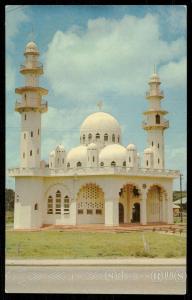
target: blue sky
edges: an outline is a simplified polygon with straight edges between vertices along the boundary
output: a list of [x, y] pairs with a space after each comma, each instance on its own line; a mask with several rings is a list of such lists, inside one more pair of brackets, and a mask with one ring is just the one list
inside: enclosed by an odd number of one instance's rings
[[[162, 83], [161, 87], [166, 96], [162, 103], [162, 107], [170, 113], [166, 116], [170, 123], [170, 128], [165, 131], [165, 143], [166, 169], [179, 169], [184, 175], [183, 188], [186, 188], [186, 16], [187, 10], [185, 6], [169, 5], [162, 6], [96, 5], [8, 5], [6, 9], [6, 168], [19, 166], [20, 115], [14, 111], [14, 104], [18, 97], [14, 92], [15, 87], [22, 86], [24, 82], [23, 76], [19, 72], [19, 65], [24, 62], [23, 52], [26, 44], [32, 37], [31, 30], [33, 26], [35, 40], [41, 53], [40, 60], [44, 65], [44, 74], [40, 81], [42, 87], [48, 88], [49, 94], [45, 98], [49, 104], [49, 112], [42, 115], [42, 159], [48, 160], [49, 152], [55, 148], [57, 144], [62, 143], [67, 150], [79, 144], [79, 127], [87, 115], [98, 110], [97, 103], [100, 99], [104, 102], [103, 110], [115, 116], [122, 127], [123, 145], [127, 146], [130, 142], [136, 144], [138, 151], [141, 155], [147, 146], [145, 131], [140, 127], [143, 119], [142, 112], [147, 110], [148, 104], [145, 98], [149, 78], [153, 72], [153, 65], [157, 64], [157, 69]], [[6, 186], [14, 189], [14, 180], [6, 176]], [[179, 180], [177, 179], [174, 184], [174, 189], [179, 189]]]

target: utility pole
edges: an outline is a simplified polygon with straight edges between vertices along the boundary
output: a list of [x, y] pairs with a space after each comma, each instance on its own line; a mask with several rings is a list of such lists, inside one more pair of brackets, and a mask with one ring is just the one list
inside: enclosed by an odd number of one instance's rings
[[182, 200], [182, 176], [184, 175], [180, 174], [180, 198], [181, 196], [180, 201], [180, 209], [181, 223], [183, 222], [183, 218], [182, 211], [183, 213]]

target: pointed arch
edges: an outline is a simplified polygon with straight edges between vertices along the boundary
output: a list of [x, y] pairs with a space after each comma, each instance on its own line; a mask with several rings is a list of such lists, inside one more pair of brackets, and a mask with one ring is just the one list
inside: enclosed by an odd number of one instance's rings
[[153, 184], [148, 187], [147, 194], [147, 222], [150, 223], [166, 223], [167, 221], [167, 217], [168, 203], [167, 199], [168, 196], [166, 191], [164, 187], [161, 185], [157, 183], [158, 184]]
[[82, 186], [81, 186], [77, 194], [77, 224], [85, 224], [104, 223], [104, 209], [105, 211], [104, 202], [104, 193], [101, 187], [95, 183], [88, 183]]

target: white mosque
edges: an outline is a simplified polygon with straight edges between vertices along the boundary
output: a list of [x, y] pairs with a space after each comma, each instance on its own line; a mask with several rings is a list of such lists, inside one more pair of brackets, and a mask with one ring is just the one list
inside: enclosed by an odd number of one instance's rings
[[147, 147], [144, 151], [142, 161], [135, 145], [130, 144], [126, 147], [121, 144], [122, 139], [120, 126], [117, 120], [110, 114], [102, 111], [93, 113], [84, 120], [80, 129], [80, 145], [66, 152], [64, 146], [59, 145], [49, 154], [49, 163], [41, 160], [41, 114], [47, 112], [48, 108], [47, 102], [42, 99], [49, 91], [39, 86], [39, 78], [43, 73], [43, 67], [39, 60], [39, 51], [36, 43], [32, 41], [27, 44], [24, 52], [25, 62], [20, 68], [20, 72], [25, 78], [25, 86], [16, 88], [15, 92], [20, 95], [20, 100], [15, 103], [15, 110], [21, 114], [21, 132], [20, 167], [9, 170], [9, 175], [15, 178], [14, 229], [22, 229], [39, 228], [48, 224], [63, 225], [94, 224], [102, 224], [106, 226], [119, 226], [119, 224], [126, 224], [139, 223], [143, 225], [154, 223], [173, 224], [172, 194], [174, 178], [179, 177], [179, 171], [165, 169], [164, 146], [164, 130], [169, 127], [169, 122], [163, 117], [168, 113], [160, 107], [164, 95], [160, 88], [161, 81], [155, 71], [149, 81], [149, 89], [145, 95], [148, 102], [148, 110], [144, 112], [145, 120], [142, 125], [143, 129], [147, 131]]

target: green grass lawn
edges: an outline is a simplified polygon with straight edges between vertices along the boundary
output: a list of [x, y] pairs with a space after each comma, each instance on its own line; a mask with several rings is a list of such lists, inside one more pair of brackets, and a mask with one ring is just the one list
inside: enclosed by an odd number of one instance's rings
[[[114, 233], [82, 232], [84, 233], [76, 232], [52, 231], [30, 232], [22, 232], [6, 231], [6, 257], [9, 258], [77, 258], [114, 257], [128, 257], [132, 256], [139, 257], [181, 257], [186, 255], [186, 239], [181, 236], [168, 235], [155, 232], [148, 232]], [[144, 249], [143, 235], [148, 247]]]

